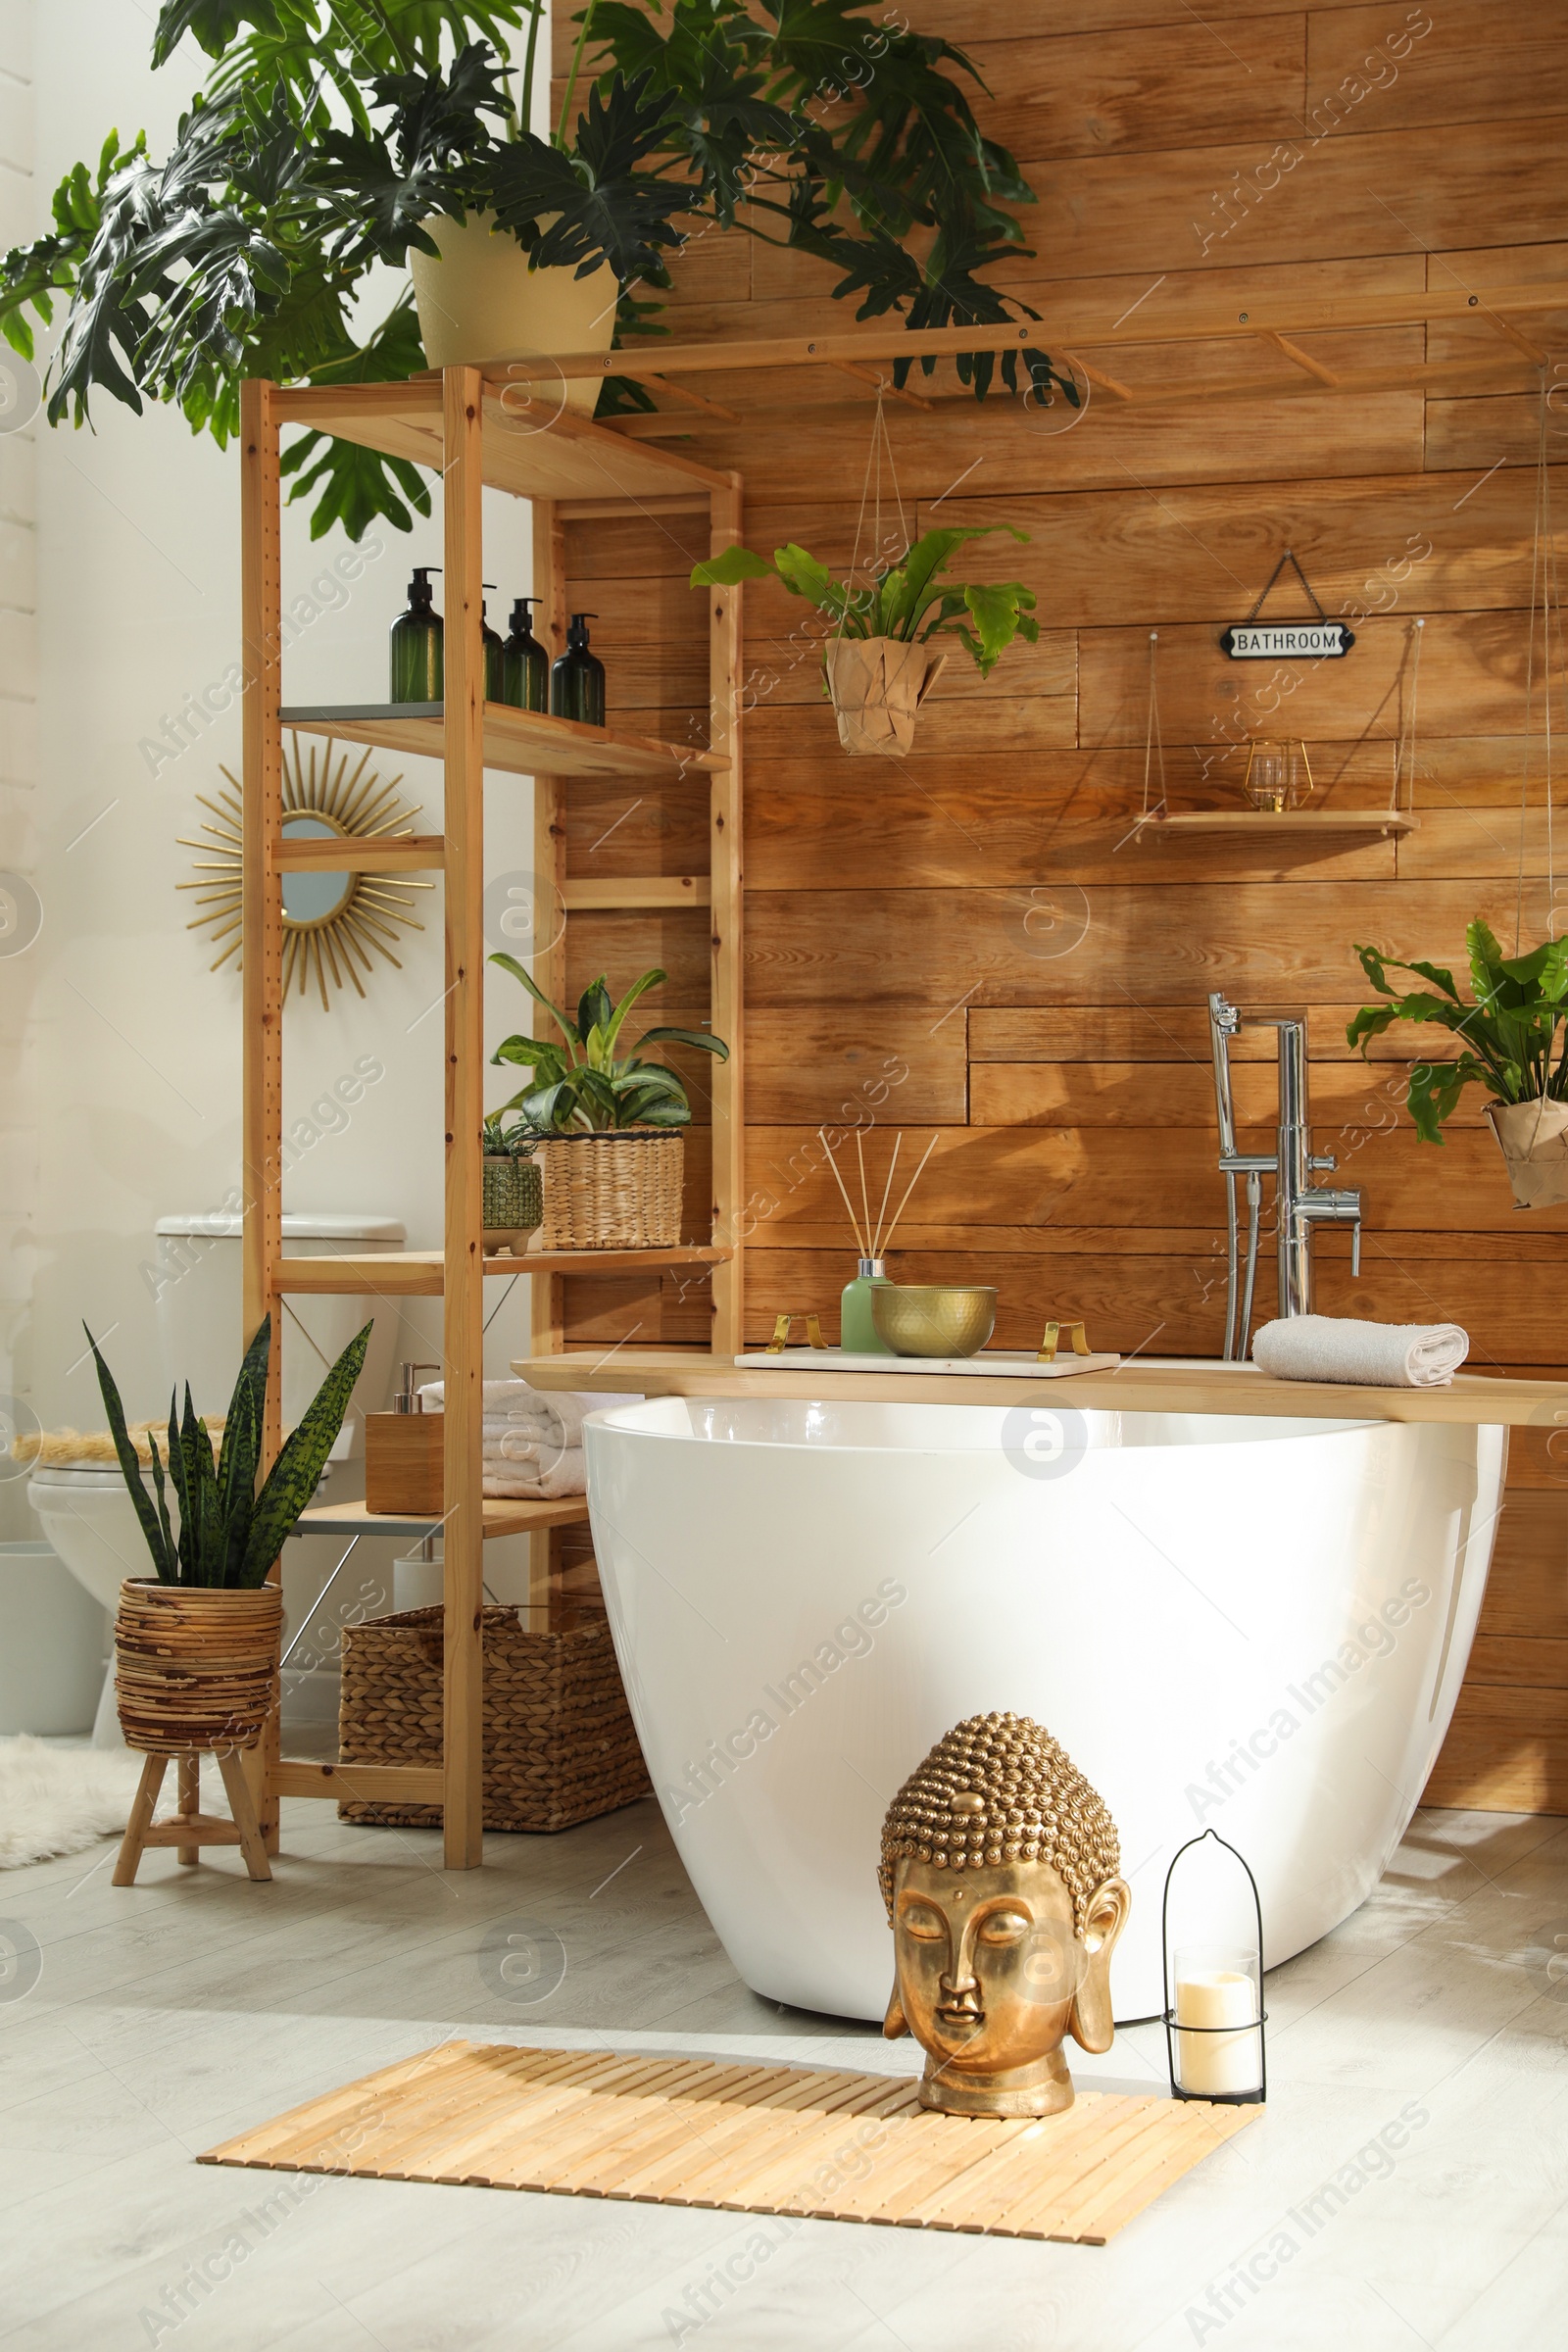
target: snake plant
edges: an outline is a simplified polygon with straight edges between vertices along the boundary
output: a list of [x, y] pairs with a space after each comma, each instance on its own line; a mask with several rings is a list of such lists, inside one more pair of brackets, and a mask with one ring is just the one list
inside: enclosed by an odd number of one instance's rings
[[1000, 584], [959, 583], [940, 577], [960, 545], [1002, 531], [1026, 544], [1030, 534], [1012, 524], [942, 528], [915, 539], [898, 563], [865, 588], [835, 579], [825, 564], [794, 542], [776, 550], [771, 562], [739, 545], [693, 567], [692, 587], [732, 586], [749, 579], [774, 577], [829, 617], [846, 637], [923, 640], [942, 633], [959, 637], [985, 677], [1017, 635], [1032, 643], [1039, 638], [1035, 594], [1019, 581]]
[[[1392, 1002], [1359, 1009], [1346, 1030], [1348, 1044], [1362, 1047], [1398, 1021], [1439, 1024], [1460, 1038], [1462, 1050], [1454, 1059], [1416, 1062], [1408, 1079], [1407, 1105], [1421, 1140], [1442, 1145], [1441, 1125], [1453, 1113], [1464, 1088], [1482, 1083], [1496, 1102], [1507, 1104], [1542, 1099], [1568, 1100], [1568, 935], [1545, 943], [1525, 956], [1507, 958], [1488, 925], [1477, 917], [1465, 931], [1475, 1002], [1462, 999], [1451, 971], [1429, 961], [1396, 962], [1371, 947], [1354, 948], [1368, 981]], [[1430, 983], [1428, 990], [1401, 994], [1388, 979], [1389, 970], [1409, 972]]]
[[657, 966], [641, 975], [615, 1004], [603, 974], [584, 992], [573, 1022], [542, 993], [524, 967], [507, 953], [496, 953], [488, 959], [509, 971], [550, 1014], [564, 1038], [564, 1046], [515, 1035], [499, 1046], [491, 1061], [532, 1067], [534, 1083], [502, 1107], [502, 1112], [519, 1109], [530, 1133], [543, 1136], [650, 1127], [673, 1130], [690, 1124], [691, 1110], [683, 1083], [671, 1069], [640, 1059], [641, 1048], [654, 1043], [681, 1044], [728, 1059], [728, 1047], [712, 1035], [665, 1026], [645, 1031], [629, 1054], [617, 1055], [616, 1048], [625, 1018], [639, 999], [668, 976]]
[[168, 1432], [168, 1465], [181, 1519], [176, 1541], [167, 1503], [163, 1461], [149, 1430], [156, 1499], [148, 1495], [117, 1385], [91, 1333], [87, 1331], [117, 1454], [160, 1581], [206, 1588], [250, 1589], [261, 1586], [315, 1491], [364, 1363], [371, 1326], [363, 1328], [334, 1363], [302, 1419], [284, 1442], [259, 1493], [257, 1487], [270, 1343], [270, 1317], [265, 1318], [243, 1359], [223, 1429], [221, 1451], [216, 1459], [206, 1425], [194, 1412], [189, 1384], [185, 1389], [183, 1420], [176, 1422], [173, 1397]]

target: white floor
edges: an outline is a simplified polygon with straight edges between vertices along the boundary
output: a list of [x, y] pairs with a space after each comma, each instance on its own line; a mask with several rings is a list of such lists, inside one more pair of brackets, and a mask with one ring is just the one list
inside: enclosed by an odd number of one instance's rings
[[[1555, 1936], [1568, 1955], [1568, 1821], [1424, 1813], [1374, 1898], [1337, 1934], [1269, 1980], [1271, 2101], [1267, 2114], [1103, 2250], [501, 2192], [202, 2168], [192, 2158], [225, 2135], [447, 2035], [908, 2069], [910, 2044], [763, 2004], [740, 1986], [696, 1903], [651, 1801], [554, 1839], [490, 1838], [484, 1872], [444, 1876], [432, 1834], [343, 1829], [321, 1805], [289, 1805], [276, 1885], [252, 1888], [220, 1849], [196, 1873], [153, 1852], [133, 1891], [109, 1886], [111, 1849], [0, 1877], [0, 1933], [19, 1923], [42, 1950], [37, 1982], [0, 1969], [0, 2337], [7, 2352], [102, 2352], [177, 2342], [180, 2352], [420, 2352], [811, 2347], [811, 2352], [1128, 2352], [1218, 2343], [1228, 2352], [1483, 2352], [1568, 2344], [1568, 1963], [1546, 1973]], [[534, 2005], [508, 1992], [484, 1941], [538, 1932], [537, 1949], [565, 1956], [560, 1986]], [[1141, 2088], [1162, 2081], [1162, 2048], [1145, 2027], [1076, 2075]]]

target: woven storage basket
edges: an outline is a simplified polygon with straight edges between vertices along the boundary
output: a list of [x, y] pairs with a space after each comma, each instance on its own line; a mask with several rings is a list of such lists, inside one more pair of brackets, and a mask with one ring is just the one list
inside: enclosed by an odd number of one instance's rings
[[482, 1171], [482, 1224], [487, 1243], [493, 1238], [525, 1247], [528, 1237], [541, 1223], [543, 1212], [541, 1172], [530, 1157], [485, 1154]]
[[634, 1130], [622, 1132], [585, 1133], [546, 1141], [537, 1148], [544, 1180], [543, 1240], [544, 1249], [668, 1248], [680, 1242], [684, 1151], [683, 1138], [677, 1131]]
[[[566, 1632], [524, 1632], [514, 1608], [484, 1607], [483, 1612], [483, 1828], [493, 1831], [552, 1833], [618, 1808], [651, 1791], [648, 1774], [625, 1699], [608, 1624], [598, 1618]], [[430, 1606], [344, 1628], [340, 1722], [341, 1762], [439, 1766], [442, 1739], [443, 1611]], [[338, 1817], [356, 1823], [440, 1827], [443, 1809], [437, 1805], [342, 1801]]]
[[247, 1748], [256, 1745], [279, 1690], [278, 1657], [282, 1620], [280, 1585], [271, 1582], [253, 1589], [213, 1589], [131, 1578], [122, 1585], [115, 1628], [117, 1703], [122, 1729], [128, 1747], [156, 1753], [181, 1749]]

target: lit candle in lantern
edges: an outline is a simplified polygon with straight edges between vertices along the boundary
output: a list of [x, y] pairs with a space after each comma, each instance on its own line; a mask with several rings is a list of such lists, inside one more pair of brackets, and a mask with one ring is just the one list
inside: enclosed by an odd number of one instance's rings
[[[1257, 1989], [1248, 1954], [1179, 1953], [1177, 1957], [1175, 2022], [1178, 2031], [1180, 2086], [1185, 2093], [1203, 2096], [1256, 2092], [1260, 2082]], [[1181, 2027], [1207, 2029], [1183, 2034]]]

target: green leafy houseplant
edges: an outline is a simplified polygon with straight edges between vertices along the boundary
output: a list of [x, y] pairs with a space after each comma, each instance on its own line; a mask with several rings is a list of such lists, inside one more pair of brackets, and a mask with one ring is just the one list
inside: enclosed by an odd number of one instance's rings
[[961, 583], [941, 576], [961, 544], [1003, 531], [1024, 544], [1030, 535], [1015, 525], [1001, 523], [988, 526], [944, 528], [926, 532], [878, 579], [862, 588], [835, 578], [823, 563], [794, 542], [776, 550], [771, 562], [739, 545], [693, 568], [692, 587], [732, 586], [748, 580], [774, 577], [833, 621], [835, 632], [856, 640], [884, 638], [900, 642], [926, 642], [939, 635], [957, 636], [985, 677], [1016, 636], [1035, 643], [1039, 636], [1035, 593], [1018, 581], [997, 584]]
[[187, 1383], [182, 1421], [177, 1422], [172, 1397], [167, 1459], [181, 1520], [175, 1540], [167, 1503], [164, 1469], [155, 1440], [150, 1439], [157, 1502], [147, 1494], [116, 1383], [89, 1330], [88, 1335], [116, 1451], [160, 1582], [197, 1587], [246, 1590], [260, 1587], [313, 1494], [340, 1427], [365, 1358], [371, 1327], [368, 1324], [339, 1355], [299, 1424], [284, 1442], [259, 1493], [257, 1487], [270, 1343], [270, 1317], [266, 1318], [245, 1353], [224, 1425], [221, 1451], [216, 1460], [205, 1423], [196, 1416]]
[[[1466, 1086], [1481, 1083], [1499, 1105], [1568, 1101], [1568, 1031], [1557, 1041], [1568, 1019], [1568, 936], [1544, 944], [1525, 956], [1506, 959], [1491, 928], [1478, 917], [1465, 931], [1474, 1003], [1462, 999], [1451, 971], [1429, 961], [1396, 962], [1373, 948], [1357, 945], [1355, 952], [1368, 980], [1390, 1002], [1360, 1008], [1347, 1028], [1348, 1043], [1362, 1048], [1397, 1021], [1440, 1024], [1462, 1041], [1455, 1058], [1414, 1063], [1408, 1079], [1407, 1105], [1421, 1140], [1442, 1146], [1442, 1125], [1453, 1112]], [[1430, 984], [1426, 989], [1402, 993], [1388, 979], [1389, 970], [1411, 973]]]
[[[1010, 208], [1034, 201], [1011, 157], [980, 134], [958, 75], [979, 81], [964, 54], [941, 38], [886, 29], [872, 0], [588, 0], [558, 126], [547, 139], [530, 130], [543, 0], [163, 0], [152, 54], [161, 67], [189, 32], [214, 63], [162, 163], [111, 130], [93, 167], [78, 163], [55, 191], [52, 231], [0, 263], [0, 332], [30, 359], [33, 325], [68, 308], [50, 369], [48, 419], [85, 421], [95, 388], [140, 411], [144, 399], [172, 403], [223, 447], [238, 429], [238, 385], [247, 374], [322, 384], [402, 379], [425, 361], [406, 290], [366, 329], [354, 308], [371, 270], [438, 250], [427, 221], [489, 214], [540, 268], [616, 271], [620, 334], [647, 329], [673, 254], [697, 228], [737, 226], [834, 263], [861, 318], [898, 310], [911, 326], [1002, 322], [1023, 310], [976, 274], [1024, 246]], [[428, 487], [411, 463], [308, 433], [284, 456], [295, 498], [314, 492], [313, 534], [340, 521], [355, 538], [379, 514], [400, 529], [430, 509]], [[1079, 397], [1043, 352], [1004, 354], [1002, 377], [1015, 387], [1020, 358], [1034, 383]], [[959, 374], [982, 397], [996, 372], [991, 354], [960, 360]], [[612, 379], [601, 406], [651, 406], [630, 379]], [[517, 88], [497, 54], [526, 24]]]
[[517, 1035], [505, 1040], [491, 1060], [531, 1067], [534, 1083], [502, 1107], [502, 1112], [519, 1110], [530, 1132], [538, 1138], [643, 1128], [681, 1129], [691, 1122], [691, 1109], [684, 1086], [673, 1070], [640, 1058], [642, 1048], [655, 1043], [682, 1044], [728, 1059], [728, 1046], [711, 1035], [669, 1027], [648, 1029], [627, 1054], [615, 1052], [625, 1019], [639, 999], [668, 976], [657, 967], [642, 974], [615, 1004], [602, 975], [584, 992], [573, 1022], [544, 996], [521, 963], [504, 952], [488, 959], [506, 969], [548, 1010], [561, 1033], [564, 1046]]

